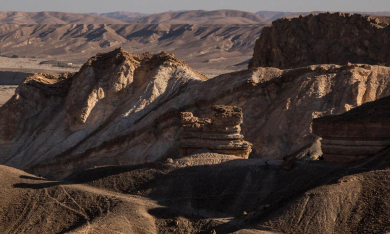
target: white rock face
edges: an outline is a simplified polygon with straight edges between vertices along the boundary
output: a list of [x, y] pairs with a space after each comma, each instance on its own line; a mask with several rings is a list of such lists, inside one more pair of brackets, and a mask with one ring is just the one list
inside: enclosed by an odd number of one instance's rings
[[242, 133], [249, 142], [253, 143], [253, 157], [265, 157], [271, 159], [280, 159], [315, 141], [316, 136], [311, 134], [311, 122], [314, 117], [343, 113], [366, 102], [390, 95], [389, 79], [390, 75], [390, 68], [378, 66], [353, 66], [320, 65], [291, 70], [282, 70], [274, 68], [261, 68], [223, 75], [209, 80], [189, 67], [185, 63], [166, 53], [153, 56], [148, 54], [137, 56], [121, 50], [116, 51], [91, 58], [78, 73], [57, 77], [45, 75], [36, 75], [27, 79], [18, 89], [14, 97], [0, 109], [0, 163], [50, 177], [61, 178], [78, 171], [97, 166], [110, 165], [137, 164], [179, 155], [180, 113], [188, 111], [199, 117], [209, 117], [211, 108], [215, 105], [228, 105], [241, 107], [244, 114]]

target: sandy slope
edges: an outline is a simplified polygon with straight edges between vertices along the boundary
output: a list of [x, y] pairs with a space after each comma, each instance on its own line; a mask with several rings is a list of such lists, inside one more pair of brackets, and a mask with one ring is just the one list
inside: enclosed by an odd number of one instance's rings
[[[335, 165], [320, 161], [310, 162], [298, 161], [296, 166], [288, 172], [281, 169], [278, 162], [272, 163], [270, 169], [264, 169], [263, 161], [236, 159], [216, 154], [199, 154], [171, 163], [161, 163], [133, 166], [109, 166], [91, 169], [74, 175], [63, 181], [49, 181], [9, 167], [0, 166], [1, 187], [0, 194], [0, 233], [158, 233], [239, 233], [383, 233], [389, 231], [390, 207], [390, 191], [387, 186], [390, 181], [389, 160], [389, 150], [373, 158], [347, 166]], [[214, 162], [210, 162], [210, 157], [214, 158]], [[183, 161], [189, 164], [184, 166]]]
[[85, 185], [62, 184], [61, 182], [51, 182], [15, 169], [3, 166], [0, 166], [1, 185], [0, 198], [0, 229], [1, 233], [101, 233], [156, 233], [156, 228], [154, 222], [154, 218], [147, 214], [147, 210], [152, 207], [154, 208], [158, 207], [151, 201], [142, 197], [128, 196], [90, 187]]

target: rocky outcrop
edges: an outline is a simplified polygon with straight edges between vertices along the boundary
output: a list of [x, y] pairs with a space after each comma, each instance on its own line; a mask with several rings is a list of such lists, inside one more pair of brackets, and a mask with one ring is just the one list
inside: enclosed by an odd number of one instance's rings
[[321, 143], [322, 151], [324, 155], [324, 160], [342, 163], [347, 163], [351, 162], [375, 155], [390, 147], [390, 96], [385, 98], [365, 104], [341, 115], [329, 116], [324, 117], [313, 120], [313, 133], [322, 137]]
[[[114, 157], [109, 154], [130, 149], [132, 147], [120, 145], [120, 139], [124, 136], [134, 136], [133, 129], [144, 117], [153, 117], [152, 123], [156, 122], [153, 112], [165, 103], [174, 98], [187, 87], [190, 82], [197, 83], [206, 79], [203, 75], [191, 69], [182, 61], [168, 53], [135, 55], [120, 49], [93, 57], [82, 67], [78, 73], [55, 76], [40, 74], [28, 78], [20, 85], [15, 94], [0, 110], [0, 164], [4, 164], [44, 175], [54, 174], [58, 169], [58, 178], [80, 169], [90, 168], [97, 165], [118, 164], [127, 164], [155, 160], [143, 158], [149, 154], [138, 150], [138, 157], [126, 157], [127, 160]], [[103, 147], [100, 156], [94, 154], [93, 159], [89, 158], [86, 151], [98, 148], [111, 140], [110, 146]], [[161, 156], [161, 149], [152, 147], [148, 149], [150, 155]], [[168, 146], [172, 143], [174, 137], [166, 137], [165, 141]], [[143, 139], [143, 143], [155, 143], [153, 136], [150, 140]], [[137, 141], [133, 143], [140, 148], [147, 146]], [[146, 128], [138, 125], [139, 129]]]
[[265, 27], [256, 43], [253, 57], [248, 68], [264, 67], [291, 68], [301, 67], [316, 64], [339, 64], [343, 65], [349, 63], [386, 64], [390, 64], [390, 55], [388, 51], [390, 47], [389, 37], [390, 31], [390, 18], [356, 14], [332, 13], [323, 13], [317, 15], [313, 14], [303, 17], [288, 19], [280, 19], [273, 22], [271, 27]]
[[212, 117], [215, 112], [211, 109], [217, 104], [241, 107], [245, 120], [241, 125], [241, 132], [249, 142], [253, 144], [251, 156], [272, 159], [279, 159], [315, 142], [318, 137], [312, 133], [311, 119], [324, 116], [341, 114], [365, 103], [390, 95], [390, 68], [381, 66], [355, 65], [344, 66], [330, 65], [319, 65], [290, 70], [282, 70], [275, 68], [260, 68], [222, 75], [212, 79], [208, 79], [192, 69], [185, 63], [169, 53], [136, 55], [122, 50], [117, 50], [112, 52], [98, 55], [90, 59], [77, 73], [55, 77], [44, 75], [37, 75], [26, 80], [20, 85], [14, 97], [0, 109], [0, 163], [49, 177], [62, 178], [72, 173], [96, 166], [109, 165], [124, 165], [151, 162], [179, 156], [180, 143], [181, 112], [191, 112], [194, 116], [202, 118]]
[[194, 153], [202, 149], [207, 149], [217, 153], [237, 156], [246, 159], [248, 158], [251, 151], [251, 143], [244, 141], [244, 137], [241, 133], [241, 125], [243, 121], [243, 114], [241, 108], [233, 106], [225, 106], [219, 105], [213, 107], [214, 114], [212, 118], [202, 118], [194, 117], [191, 112], [185, 112], [181, 113], [182, 130], [181, 134], [180, 151], [181, 155], [184, 156]]
[[[0, 148], [4, 153], [4, 154], [9, 152], [5, 149], [8, 149], [7, 144], [15, 144], [15, 140], [23, 136], [34, 133], [34, 129], [43, 124], [47, 124], [51, 121], [48, 118], [54, 115], [57, 111], [59, 106], [63, 105], [64, 100], [68, 93], [73, 79], [73, 73], [67, 73], [61, 75], [37, 74], [33, 76], [26, 78], [17, 89], [15, 94], [5, 105], [1, 107], [0, 124]], [[4, 162], [4, 157], [1, 162]]]

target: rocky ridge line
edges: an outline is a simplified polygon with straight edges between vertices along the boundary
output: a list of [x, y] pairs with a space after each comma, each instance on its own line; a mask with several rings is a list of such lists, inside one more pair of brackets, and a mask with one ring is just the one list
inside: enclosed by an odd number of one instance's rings
[[273, 22], [271, 27], [265, 27], [256, 43], [252, 60], [250, 61], [249, 68], [264, 67], [275, 67], [284, 69], [300, 67], [317, 64], [337, 64], [344, 65], [349, 62], [354, 63], [377, 64], [390, 64], [390, 55], [386, 52], [390, 49], [390, 44], [388, 40], [390, 32], [390, 18], [355, 14], [333, 13], [322, 13], [317, 15], [313, 14], [303, 17], [288, 19], [280, 19]]

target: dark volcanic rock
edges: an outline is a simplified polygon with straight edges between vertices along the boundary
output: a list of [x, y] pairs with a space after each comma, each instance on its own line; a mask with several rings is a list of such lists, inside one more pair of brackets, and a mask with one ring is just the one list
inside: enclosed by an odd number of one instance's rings
[[256, 43], [252, 60], [250, 61], [249, 68], [264, 67], [291, 68], [299, 67], [316, 64], [345, 64], [349, 63], [386, 64], [390, 62], [390, 43], [389, 38], [390, 36], [389, 17], [375, 17], [366, 15], [337, 13], [325, 13], [317, 15], [312, 14], [305, 17], [301, 17], [292, 19], [282, 19], [274, 21], [271, 27], [265, 27]]

